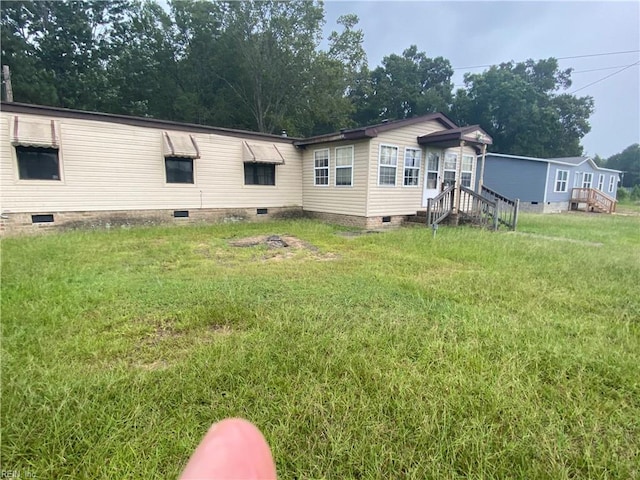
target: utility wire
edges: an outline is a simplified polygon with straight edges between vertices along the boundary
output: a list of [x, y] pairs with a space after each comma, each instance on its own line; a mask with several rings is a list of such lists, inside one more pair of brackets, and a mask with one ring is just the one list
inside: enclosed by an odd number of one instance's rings
[[621, 69], [600, 79], [586, 85], [578, 89], [577, 89], [570, 93], [572, 95], [581, 90], [600, 82], [613, 76], [636, 65], [640, 65], [640, 61], [636, 62], [636, 63], [628, 65]]
[[610, 70], [624, 67], [627, 65], [620, 65], [616, 66], [606, 67], [586, 70], [572, 71], [571, 74], [592, 72], [597, 71]]
[[[580, 58], [616, 55], [630, 53], [635, 53], [640, 52], [640, 50], [630, 50], [628, 51], [609, 52], [603, 53], [591, 54], [574, 56], [560, 57], [556, 57], [557, 60], [573, 59]], [[454, 67], [453, 70], [482, 68], [489, 67], [497, 65], [498, 64], [484, 64], [486, 65], [481, 65], [461, 67]]]
[[[572, 94], [613, 76], [627, 69], [640, 64], [640, 61], [636, 62], [636, 63], [624, 66], [608, 67], [596, 69], [580, 71], [575, 71], [571, 74], [577, 73], [581, 73], [612, 69], [617, 68], [623, 67], [620, 70], [604, 77], [591, 83], [573, 91]], [[466, 85], [464, 84], [457, 84], [452, 87], [466, 88]]]

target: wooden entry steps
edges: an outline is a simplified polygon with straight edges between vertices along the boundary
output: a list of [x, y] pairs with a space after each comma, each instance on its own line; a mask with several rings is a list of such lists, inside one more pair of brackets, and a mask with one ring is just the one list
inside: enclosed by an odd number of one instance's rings
[[[429, 200], [426, 209], [418, 211], [407, 218], [407, 222], [430, 226], [444, 223], [456, 225], [460, 223], [467, 223], [497, 230], [503, 225], [512, 230], [516, 229], [519, 207], [519, 200], [511, 200], [483, 186], [481, 195], [468, 188], [461, 186], [457, 189], [451, 186], [437, 196]], [[454, 197], [456, 190], [459, 190], [460, 199], [456, 202]]]
[[585, 205], [586, 211], [593, 211], [603, 213], [614, 213], [616, 209], [617, 200], [601, 191], [593, 188], [573, 188], [571, 192], [570, 206], [570, 210], [579, 210], [581, 205]]

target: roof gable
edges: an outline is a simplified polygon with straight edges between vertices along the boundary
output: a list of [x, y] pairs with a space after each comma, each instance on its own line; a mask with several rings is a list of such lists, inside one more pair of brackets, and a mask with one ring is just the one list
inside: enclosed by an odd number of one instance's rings
[[343, 129], [338, 132], [306, 138], [295, 142], [295, 145], [304, 147], [308, 145], [345, 140], [354, 140], [372, 138], [377, 137], [380, 133], [420, 123], [432, 121], [437, 121], [447, 130], [458, 128], [456, 124], [444, 114], [440, 113], [433, 113], [426, 115], [398, 120], [383, 122], [378, 124], [350, 129]]

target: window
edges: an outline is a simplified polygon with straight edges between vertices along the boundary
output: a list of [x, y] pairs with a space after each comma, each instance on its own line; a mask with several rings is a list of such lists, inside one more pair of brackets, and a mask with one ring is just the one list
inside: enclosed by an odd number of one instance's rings
[[611, 177], [610, 175], [609, 186], [608, 190], [610, 194], [614, 192], [615, 184], [615, 176], [613, 175]]
[[445, 170], [443, 173], [443, 178], [444, 188], [446, 188], [455, 184], [455, 175], [456, 175], [455, 171]]
[[429, 152], [427, 158], [427, 178], [426, 180], [427, 184], [426, 188], [432, 190], [438, 188], [437, 181], [439, 169], [439, 163], [440, 157], [438, 153], [433, 152]]
[[379, 162], [379, 176], [378, 185], [396, 186], [397, 156], [398, 158], [398, 147], [385, 145], [380, 145]]
[[174, 183], [193, 184], [194, 182], [193, 167], [193, 158], [173, 157], [167, 156], [169, 157], [165, 157], [166, 183]]
[[421, 150], [410, 148], [405, 148], [404, 169], [404, 180], [403, 182], [404, 186], [418, 186], [419, 184], [421, 160]]
[[603, 191], [604, 191], [604, 181], [605, 175], [603, 174], [599, 174], [598, 181], [598, 190]]
[[314, 185], [319, 186], [329, 186], [329, 149], [323, 150], [318, 150], [314, 152]]
[[461, 176], [461, 185], [470, 188], [471, 184], [473, 169], [474, 157], [470, 155], [462, 155]]
[[275, 164], [259, 163], [244, 163], [244, 167], [245, 185], [275, 185]]
[[353, 146], [347, 146], [345, 147], [337, 147], [335, 150], [335, 159], [336, 163], [335, 172], [335, 182], [336, 186], [352, 186], [353, 182], [353, 163], [354, 151]]
[[444, 169], [447, 170], [451, 170], [456, 171], [457, 169], [457, 154], [453, 153], [447, 153], [445, 156], [444, 165]]
[[582, 188], [591, 188], [593, 175], [592, 173], [584, 173], [583, 176], [583, 181]]
[[446, 153], [444, 160], [443, 181], [445, 189], [446, 188], [455, 184], [456, 179], [457, 161], [457, 154], [453, 153]]
[[567, 184], [569, 172], [566, 170], [557, 170], [556, 172], [555, 187], [554, 192], [567, 192]]
[[60, 175], [58, 149], [54, 148], [45, 148], [25, 146], [15, 146], [18, 165], [19, 178], [23, 180], [60, 180]]

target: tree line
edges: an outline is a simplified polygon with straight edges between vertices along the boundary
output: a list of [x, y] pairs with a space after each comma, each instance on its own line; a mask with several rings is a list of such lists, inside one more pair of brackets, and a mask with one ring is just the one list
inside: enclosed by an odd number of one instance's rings
[[[613, 155], [606, 159], [602, 158], [597, 155], [593, 159], [599, 166], [612, 169], [623, 171], [621, 186], [629, 189], [633, 189], [632, 194], [632, 199], [636, 200], [640, 200], [640, 144], [636, 143], [624, 149], [623, 151]], [[624, 196], [625, 192], [623, 191], [618, 194]]]
[[589, 118], [594, 108], [593, 98], [563, 93], [571, 86], [571, 69], [561, 70], [555, 58], [502, 63], [480, 73], [464, 75], [464, 87], [454, 92], [451, 63], [443, 57], [432, 58], [412, 44], [400, 54], [388, 54], [376, 68], [369, 67], [363, 46], [364, 34], [358, 27], [358, 16], [351, 14], [340, 17], [334, 31], [323, 40], [325, 14], [322, 1], [257, 2], [169, 0], [167, 9], [153, 1], [111, 0], [107, 1], [14, 1], [1, 3], [2, 63], [10, 66], [15, 101], [268, 132], [304, 136], [441, 111], [461, 125], [479, 124], [495, 139], [492, 151], [537, 157], [573, 156], [582, 154], [581, 139], [590, 129]]

